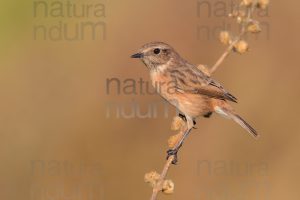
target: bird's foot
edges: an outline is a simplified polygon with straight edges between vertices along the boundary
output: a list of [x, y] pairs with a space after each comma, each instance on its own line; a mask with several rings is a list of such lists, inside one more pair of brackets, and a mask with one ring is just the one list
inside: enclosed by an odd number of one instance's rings
[[178, 115], [182, 120], [186, 122], [187, 121], [186, 116], [180, 113]]
[[173, 161], [172, 159], [172, 164], [176, 165], [178, 161], [178, 157], [177, 154], [179, 149], [177, 148], [173, 149], [169, 149], [167, 152], [167, 158], [166, 159], [168, 160], [170, 156], [174, 156]]
[[[186, 116], [180, 113], [179, 114], [178, 116], [179, 116], [182, 120], [186, 122], [187, 121]], [[193, 123], [194, 127], [196, 125], [196, 121], [194, 120], [193, 119]], [[193, 128], [196, 129], [195, 127]]]

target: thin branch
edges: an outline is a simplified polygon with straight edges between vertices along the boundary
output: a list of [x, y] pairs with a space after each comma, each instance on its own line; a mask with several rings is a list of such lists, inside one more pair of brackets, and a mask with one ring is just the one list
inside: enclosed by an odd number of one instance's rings
[[[166, 161], [166, 162], [160, 175], [159, 179], [155, 185], [154, 185], [151, 198], [149, 199], [152, 200], [156, 200], [157, 198], [158, 193], [163, 190], [163, 184], [165, 180], [169, 169], [172, 163], [175, 158], [174, 155], [171, 155]], [[180, 128], [178, 135], [180, 135], [180, 137], [179, 139], [178, 137], [177, 144], [173, 145], [175, 146], [180, 143], [181, 140], [184, 136], [184, 134], [183, 134], [186, 127], [184, 128]]]
[[242, 39], [247, 32], [247, 27], [250, 21], [252, 14], [254, 10], [254, 8], [253, 6], [249, 8], [246, 8], [247, 13], [247, 17], [245, 21], [243, 22], [242, 27], [240, 33], [234, 41], [232, 42], [231, 43], [225, 51], [211, 68], [210, 71], [210, 75], [213, 74], [224, 61], [233, 50], [235, 45]]
[[217, 61], [210, 70], [210, 74], [213, 74], [223, 62], [233, 49], [235, 45], [240, 39], [239, 37], [238, 39], [237, 39], [229, 45], [229, 46]]
[[173, 160], [174, 160], [174, 156], [173, 155], [169, 157], [164, 166], [163, 170], [160, 175], [160, 178], [157, 183], [153, 189], [151, 198], [149, 199], [152, 200], [156, 200], [157, 198], [158, 193], [161, 191], [162, 191], [163, 184], [166, 177], [168, 171], [170, 167]]

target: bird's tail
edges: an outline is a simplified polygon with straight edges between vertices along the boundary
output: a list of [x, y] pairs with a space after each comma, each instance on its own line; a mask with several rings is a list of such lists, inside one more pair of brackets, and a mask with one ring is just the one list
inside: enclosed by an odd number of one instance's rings
[[237, 114], [231, 109], [224, 106], [215, 106], [215, 112], [216, 112], [221, 115], [227, 118], [229, 118], [233, 120], [250, 133], [253, 137], [257, 139], [259, 136], [259, 135], [256, 130], [252, 127], [241, 117]]

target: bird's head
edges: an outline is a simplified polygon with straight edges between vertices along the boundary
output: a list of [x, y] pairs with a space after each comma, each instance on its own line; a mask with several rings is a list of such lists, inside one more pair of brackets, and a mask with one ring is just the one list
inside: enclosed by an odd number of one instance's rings
[[179, 58], [179, 56], [173, 48], [169, 45], [165, 43], [161, 42], [153, 42], [146, 44], [141, 47], [136, 54], [132, 55], [131, 58], [138, 58], [142, 60], [148, 68], [152, 69], [157, 67], [161, 65], [167, 64], [169, 61], [176, 60], [176, 58]]

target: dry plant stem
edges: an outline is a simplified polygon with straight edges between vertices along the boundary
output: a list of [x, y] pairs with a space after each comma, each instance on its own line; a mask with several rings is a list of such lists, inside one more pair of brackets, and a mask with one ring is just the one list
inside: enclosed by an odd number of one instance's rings
[[162, 188], [165, 178], [170, 167], [173, 160], [174, 160], [174, 156], [173, 155], [169, 157], [164, 166], [162, 173], [160, 174], [160, 178], [157, 183], [153, 189], [152, 195], [150, 199], [151, 200], [156, 200], [157, 198], [158, 193], [162, 190]]
[[232, 51], [235, 45], [241, 40], [243, 36], [247, 33], [246, 28], [248, 24], [251, 17], [252, 13], [254, 9], [254, 7], [250, 7], [252, 8], [247, 8], [247, 17], [246, 22], [243, 23], [242, 26], [240, 33], [236, 39], [232, 42], [231, 43], [225, 51], [220, 57], [215, 64], [211, 67], [210, 71], [210, 75], [212, 75], [218, 68]]
[[240, 40], [238, 39], [236, 39], [236, 40], [229, 45], [229, 46], [217, 61], [210, 70], [210, 75], [214, 73], [217, 69], [223, 62], [225, 59], [230, 53], [233, 49], [234, 45]]
[[239, 36], [232, 42], [221, 56], [213, 66], [210, 70], [210, 74], [213, 74], [223, 62], [232, 51], [237, 42], [243, 37], [246, 32], [244, 29]]
[[[160, 179], [158, 180], [156, 184], [153, 188], [152, 195], [150, 199], [151, 200], [156, 200], [159, 192], [162, 191], [162, 187], [164, 182], [169, 169], [171, 165], [173, 160], [175, 159], [174, 155], [171, 155], [167, 160], [164, 166], [163, 170], [160, 175]], [[184, 128], [180, 130], [179, 134], [181, 134], [181, 138], [178, 141], [176, 145], [180, 143], [180, 141], [184, 136]]]

